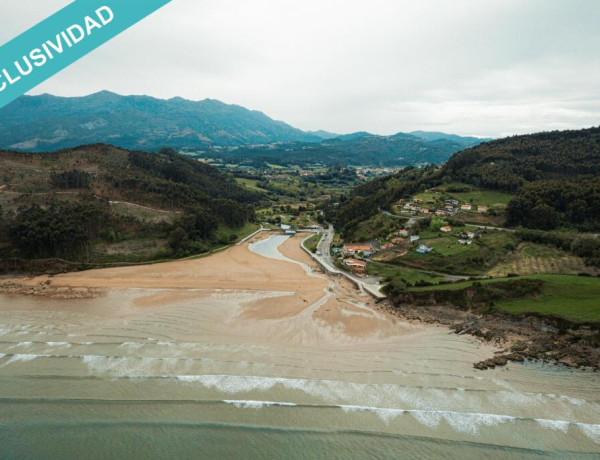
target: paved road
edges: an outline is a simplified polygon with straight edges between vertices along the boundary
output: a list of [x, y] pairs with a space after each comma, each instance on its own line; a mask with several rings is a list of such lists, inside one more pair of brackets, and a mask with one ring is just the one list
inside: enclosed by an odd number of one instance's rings
[[356, 283], [362, 291], [366, 291], [378, 298], [381, 299], [385, 298], [385, 295], [381, 294], [380, 289], [384, 286], [380, 282], [380, 278], [372, 277], [361, 278], [340, 269], [336, 267], [330, 252], [330, 247], [333, 241], [335, 232], [334, 228], [330, 224], [329, 228], [323, 231], [323, 236], [317, 248], [321, 255], [311, 254], [313, 258], [314, 258], [327, 268], [330, 272], [342, 275]]

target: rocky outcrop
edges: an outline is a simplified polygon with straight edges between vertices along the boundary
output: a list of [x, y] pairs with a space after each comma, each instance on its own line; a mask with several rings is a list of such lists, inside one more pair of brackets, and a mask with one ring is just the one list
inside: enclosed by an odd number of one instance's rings
[[517, 316], [491, 310], [483, 312], [466, 310], [447, 305], [433, 305], [429, 306], [405, 304], [394, 306], [388, 302], [389, 311], [410, 320], [417, 320], [425, 323], [446, 325], [456, 334], [467, 334], [502, 348], [495, 357], [473, 364], [476, 369], [489, 369], [505, 365], [509, 362], [523, 362], [529, 360], [537, 360], [548, 363], [583, 369], [600, 370], [600, 324], [578, 324], [564, 319], [531, 315], [521, 315]]

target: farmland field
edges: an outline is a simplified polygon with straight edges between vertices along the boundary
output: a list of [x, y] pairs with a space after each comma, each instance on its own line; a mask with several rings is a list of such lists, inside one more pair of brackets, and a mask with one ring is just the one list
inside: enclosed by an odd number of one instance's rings
[[[504, 282], [520, 279], [538, 279], [545, 282], [541, 295], [537, 297], [530, 297], [518, 299], [499, 301], [493, 306], [497, 309], [513, 314], [534, 313], [557, 316], [576, 321], [587, 321], [596, 322], [600, 320], [600, 278], [579, 276], [561, 275], [531, 275], [533, 276], [498, 279], [482, 280], [481, 284]], [[452, 284], [410, 288], [409, 291], [461, 290], [473, 285], [472, 281]]]

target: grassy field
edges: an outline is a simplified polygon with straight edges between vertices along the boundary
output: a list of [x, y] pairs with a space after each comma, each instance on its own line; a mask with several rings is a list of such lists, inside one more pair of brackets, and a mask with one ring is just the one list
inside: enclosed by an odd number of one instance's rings
[[441, 237], [441, 238], [426, 239], [424, 242], [433, 247], [435, 252], [445, 257], [456, 256], [460, 254], [468, 253], [473, 251], [473, 247], [459, 244], [458, 239], [454, 238]]
[[437, 192], [425, 192], [427, 193], [422, 193], [418, 194], [413, 197], [413, 200], [421, 200], [425, 202], [432, 200], [436, 201], [440, 199], [442, 196], [442, 194]]
[[242, 185], [249, 190], [256, 192], [263, 193], [267, 193], [267, 190], [266, 190], [262, 188], [258, 187], [259, 180], [254, 179], [240, 178], [235, 178], [236, 182], [240, 185]]
[[439, 238], [439, 233], [426, 230], [421, 232], [421, 242], [426, 243], [435, 249], [430, 254], [419, 254], [413, 249], [407, 255], [396, 260], [395, 263], [407, 265], [420, 270], [433, 271], [451, 274], [470, 275], [480, 275], [485, 274], [494, 267], [505, 260], [507, 256], [516, 246], [516, 238], [512, 233], [497, 231], [483, 231], [471, 245], [459, 245], [457, 235], [462, 228], [453, 229], [453, 234], [446, 234]]
[[505, 216], [501, 213], [495, 216], [488, 214], [482, 214], [471, 212], [459, 211], [455, 217], [455, 218], [467, 223], [475, 225], [485, 226], [500, 227], [504, 227], [506, 222]]
[[495, 308], [514, 314], [525, 313], [537, 313], [558, 316], [577, 321], [585, 321], [596, 322], [600, 321], [600, 278], [557, 275], [538, 275], [531, 278], [541, 279], [546, 282], [542, 294], [539, 298], [527, 298], [497, 302]]
[[587, 267], [583, 259], [555, 248], [527, 242], [520, 244], [516, 252], [501, 263], [488, 272], [489, 276], [500, 277], [510, 274], [525, 275], [536, 274], [573, 274], [586, 273], [595, 274], [599, 271], [591, 267]]
[[419, 282], [420, 281], [424, 281], [432, 283], [436, 283], [442, 281], [442, 277], [432, 275], [405, 267], [387, 265], [374, 262], [368, 263], [367, 271], [370, 276], [379, 276], [385, 278], [398, 278], [403, 280], [410, 284]]
[[480, 190], [458, 193], [449, 193], [449, 195], [458, 200], [466, 202], [470, 202], [476, 205], [482, 205], [490, 207], [505, 207], [514, 196], [496, 191]]
[[315, 253], [317, 250], [318, 245], [322, 238], [322, 235], [318, 234], [320, 235], [315, 235], [309, 238], [304, 244], [305, 247], [312, 252]]
[[[545, 284], [542, 293], [539, 297], [500, 301], [495, 304], [495, 308], [512, 314], [535, 313], [563, 317], [570, 320], [596, 322], [600, 321], [600, 278], [563, 275], [532, 275], [532, 276], [501, 279], [482, 280], [482, 284], [494, 283], [526, 278], [543, 280]], [[470, 281], [446, 285], [409, 288], [410, 291], [460, 290], [472, 286], [474, 282]]]

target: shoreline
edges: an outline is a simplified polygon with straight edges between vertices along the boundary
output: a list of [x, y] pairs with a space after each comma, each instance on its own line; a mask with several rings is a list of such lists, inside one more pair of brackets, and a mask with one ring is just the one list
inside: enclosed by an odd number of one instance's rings
[[[64, 274], [29, 277], [4, 277], [0, 282], [0, 294], [41, 297], [60, 300], [92, 299], [111, 295], [111, 290], [125, 288], [164, 290], [163, 294], [139, 298], [136, 305], [164, 306], [174, 299], [181, 298], [190, 290], [204, 290], [206, 296], [218, 291], [247, 292], [264, 292], [263, 297], [243, 303], [237, 321], [258, 324], [257, 331], [270, 322], [296, 322], [293, 328], [297, 332], [310, 323], [316, 342], [335, 336], [353, 340], [377, 339], [385, 341], [399, 333], [398, 320], [412, 326], [444, 328], [448, 332], [458, 335], [467, 335], [476, 342], [490, 347], [487, 358], [473, 364], [476, 369], [485, 370], [515, 362], [537, 359], [574, 368], [598, 370], [599, 366], [590, 361], [588, 348], [565, 349], [558, 356], [548, 349], [550, 338], [557, 338], [553, 334], [534, 329], [534, 323], [539, 330], [544, 328], [543, 320], [537, 318], [528, 324], [495, 315], [480, 315], [446, 306], [419, 307], [414, 305], [395, 307], [388, 301], [377, 301], [361, 291], [347, 279], [328, 275], [301, 247], [302, 235], [289, 238], [276, 249], [284, 256], [294, 261], [276, 260], [252, 252], [248, 245], [269, 238], [273, 234], [261, 232], [243, 243], [206, 258], [132, 267], [122, 267]], [[303, 320], [309, 322], [300, 327]]]
[[383, 308], [391, 314], [409, 321], [444, 326], [456, 335], [468, 335], [483, 343], [494, 345], [498, 350], [493, 357], [473, 364], [476, 369], [485, 370], [504, 366], [511, 362], [523, 363], [532, 359], [546, 364], [596, 372], [600, 372], [600, 360], [597, 349], [587, 344], [593, 333], [586, 327], [559, 333], [550, 320], [531, 315], [523, 317], [512, 317], [498, 313], [480, 314], [455, 308], [447, 305], [437, 305], [427, 306], [405, 305], [395, 306], [388, 302], [383, 302]]

